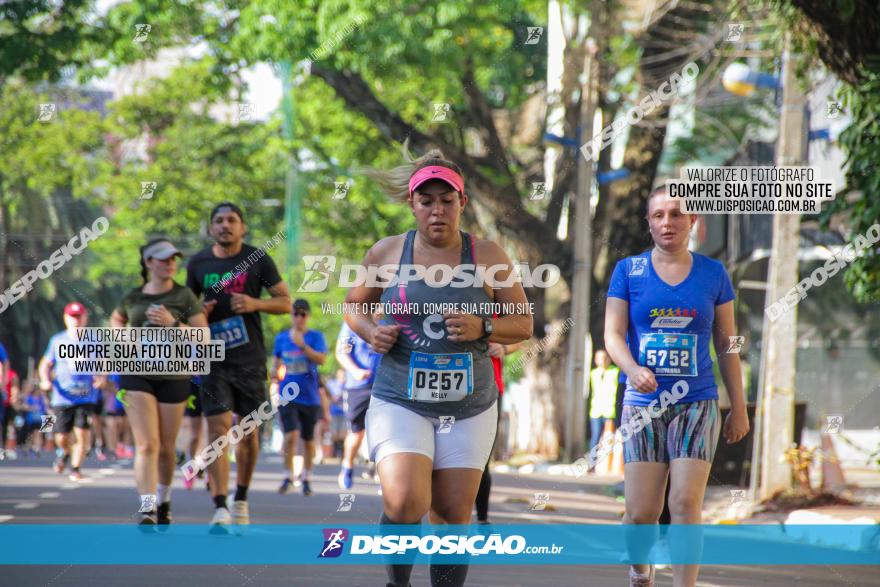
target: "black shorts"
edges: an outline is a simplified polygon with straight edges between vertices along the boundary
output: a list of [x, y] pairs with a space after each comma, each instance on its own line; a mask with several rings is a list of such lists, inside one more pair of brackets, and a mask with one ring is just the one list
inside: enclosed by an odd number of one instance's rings
[[344, 407], [346, 414], [346, 418], [349, 424], [349, 429], [353, 432], [359, 432], [365, 430], [365, 416], [370, 404], [371, 391], [368, 387], [368, 389], [344, 391]]
[[231, 411], [243, 417], [256, 409], [269, 399], [266, 389], [267, 371], [264, 364], [252, 366], [232, 365], [227, 366], [214, 362], [211, 367], [211, 373], [202, 377], [201, 392], [201, 408], [204, 416], [212, 416]]
[[190, 384], [190, 396], [195, 396], [192, 409], [189, 405], [189, 400], [185, 412], [185, 416], [190, 417], [201, 417], [202, 413], [201, 400], [200, 396], [201, 392], [201, 386], [191, 381]]
[[299, 430], [303, 441], [311, 441], [314, 437], [314, 429], [317, 422], [321, 415], [321, 405], [304, 405], [291, 402], [283, 406], [279, 406], [279, 414], [283, 432], [287, 433]]
[[167, 403], [174, 404], [184, 402], [189, 394], [189, 381], [185, 379], [160, 379], [145, 377], [134, 375], [122, 375], [120, 378], [120, 388], [129, 391], [145, 392], [154, 395], [159, 403]]
[[103, 400], [99, 399], [99, 401], [95, 404], [94, 413], [96, 416], [100, 416], [104, 415], [105, 409], [105, 408]]
[[70, 433], [74, 427], [87, 430], [90, 429], [91, 417], [95, 412], [95, 404], [88, 403], [64, 407], [54, 407], [56, 419], [52, 429], [53, 433]]

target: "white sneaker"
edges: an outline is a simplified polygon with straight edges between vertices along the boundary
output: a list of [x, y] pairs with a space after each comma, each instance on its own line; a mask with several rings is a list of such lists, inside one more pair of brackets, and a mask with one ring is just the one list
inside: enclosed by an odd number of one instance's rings
[[635, 572], [632, 566], [630, 566], [629, 573], [630, 587], [654, 587], [655, 567], [651, 565], [649, 575], [642, 575]]
[[247, 501], [233, 501], [233, 520], [236, 525], [249, 525], [249, 507]]
[[229, 534], [229, 527], [232, 523], [232, 517], [228, 509], [224, 507], [220, 508], [216, 508], [214, 515], [211, 521], [211, 527], [209, 532], [213, 534]]

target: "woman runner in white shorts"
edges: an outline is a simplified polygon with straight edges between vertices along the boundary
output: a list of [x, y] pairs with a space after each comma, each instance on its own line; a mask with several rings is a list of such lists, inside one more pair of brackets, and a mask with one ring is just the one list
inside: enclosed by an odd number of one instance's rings
[[[366, 417], [366, 433], [371, 459], [378, 464], [384, 507], [382, 524], [419, 524], [427, 512], [433, 524], [468, 524], [481, 477], [496, 435], [498, 392], [488, 351], [489, 341], [508, 345], [527, 339], [532, 333], [532, 315], [518, 313], [492, 319], [490, 303], [526, 304], [526, 296], [518, 281], [496, 289], [475, 281], [468, 287], [460, 287], [468, 278], [450, 278], [449, 271], [476, 265], [500, 266], [493, 279], [502, 284], [510, 278], [513, 266], [505, 252], [494, 242], [478, 240], [459, 230], [462, 211], [468, 202], [460, 169], [435, 150], [407, 165], [389, 171], [371, 173], [393, 197], [408, 203], [418, 229], [379, 240], [368, 252], [362, 264], [367, 267], [400, 264], [395, 281], [385, 289], [369, 282], [351, 289], [345, 302], [361, 305], [362, 311], [345, 315], [346, 322], [383, 357], [379, 364]], [[430, 565], [431, 585], [464, 585], [468, 565]], [[427, 306], [443, 303], [484, 305], [486, 313], [426, 313]], [[388, 565], [389, 586], [408, 587], [413, 565]], [[381, 302], [390, 310], [380, 325], [373, 322], [370, 305]], [[416, 277], [412, 267], [426, 266], [425, 277]], [[394, 312], [401, 307], [415, 311], [410, 313]]]

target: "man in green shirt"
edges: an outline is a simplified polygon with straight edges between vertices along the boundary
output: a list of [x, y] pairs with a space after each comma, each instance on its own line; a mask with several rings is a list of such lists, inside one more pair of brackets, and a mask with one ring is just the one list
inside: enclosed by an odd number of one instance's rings
[[615, 415], [615, 402], [619, 373], [619, 369], [611, 363], [611, 359], [605, 350], [597, 350], [594, 357], [597, 367], [590, 372], [591, 395], [591, 402], [589, 414], [590, 420], [591, 438], [590, 449], [592, 450], [598, 443], [601, 438], [606, 420], [614, 421]]

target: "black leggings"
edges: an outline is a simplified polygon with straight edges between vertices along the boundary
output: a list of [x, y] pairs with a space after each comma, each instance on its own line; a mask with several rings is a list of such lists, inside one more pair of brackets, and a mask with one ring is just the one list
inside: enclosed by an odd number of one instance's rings
[[488, 517], [489, 503], [492, 481], [488, 462], [481, 477], [475, 503], [478, 521], [487, 521]]
[[8, 429], [10, 424], [13, 420], [15, 415], [15, 411], [10, 404], [10, 406], [6, 406], [2, 420], [2, 430], [0, 430], [0, 450], [5, 449], [8, 436]]

